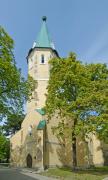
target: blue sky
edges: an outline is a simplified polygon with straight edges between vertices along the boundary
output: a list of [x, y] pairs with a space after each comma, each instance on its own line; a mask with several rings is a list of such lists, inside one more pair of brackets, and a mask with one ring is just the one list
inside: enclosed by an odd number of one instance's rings
[[27, 72], [27, 67], [26, 58], [28, 51], [32, 46], [33, 42], [35, 41], [41, 25], [41, 18], [44, 14], [48, 17], [47, 23], [50, 34], [55, 45], [57, 51], [59, 52], [60, 56], [66, 57], [70, 51], [76, 52], [78, 59], [88, 63], [92, 62], [97, 63], [97, 62], [108, 63], [108, 0], [0, 0], [0, 25], [4, 27], [5, 29], [15, 41], [15, 55], [18, 66], [22, 69], [22, 73], [26, 76]]

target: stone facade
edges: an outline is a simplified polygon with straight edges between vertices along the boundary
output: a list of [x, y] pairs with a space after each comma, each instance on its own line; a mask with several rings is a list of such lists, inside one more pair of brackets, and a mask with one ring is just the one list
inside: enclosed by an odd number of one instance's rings
[[[34, 98], [29, 102], [27, 102], [27, 114], [21, 126], [21, 130], [20, 130], [14, 135], [10, 138], [11, 144], [11, 163], [13, 166], [24, 167], [42, 168], [57, 166], [72, 166], [72, 162], [71, 157], [72, 154], [71, 143], [67, 141], [64, 147], [57, 138], [52, 132], [52, 126], [56, 126], [59, 120], [55, 115], [50, 122], [47, 122], [47, 119], [44, 114], [38, 112], [40, 111], [45, 104], [45, 100], [46, 98], [45, 93], [47, 92], [47, 88], [49, 77], [49, 72], [50, 68], [49, 61], [51, 58], [58, 57], [57, 51], [50, 46], [50, 42], [43, 42], [44, 47], [39, 47], [39, 43], [42, 44], [42, 39], [40, 43], [38, 38], [38, 46], [33, 47], [29, 52], [27, 59], [28, 63], [28, 73], [37, 81], [38, 85], [33, 95]], [[108, 153], [107, 149], [108, 149], [107, 145], [102, 146], [100, 141], [96, 138], [93, 134], [87, 142], [80, 141], [80, 137], [77, 141], [77, 154], [78, 166], [85, 166], [87, 167], [91, 165], [100, 165], [100, 166], [104, 164], [104, 155], [105, 153], [107, 158]], [[45, 31], [46, 26], [47, 25], [43, 24], [42, 35], [48, 36], [47, 31]], [[46, 122], [43, 128], [37, 129], [38, 125], [43, 122], [42, 121]], [[102, 147], [105, 147], [105, 152], [103, 155], [103, 151]], [[43, 20], [45, 24], [45, 16]], [[49, 38], [47, 36], [45, 40]], [[45, 47], [45, 43], [48, 44]]]

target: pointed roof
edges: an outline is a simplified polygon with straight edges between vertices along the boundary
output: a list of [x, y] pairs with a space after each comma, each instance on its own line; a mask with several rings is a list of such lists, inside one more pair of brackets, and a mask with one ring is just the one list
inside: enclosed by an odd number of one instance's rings
[[46, 120], [41, 120], [38, 125], [37, 128], [39, 130], [43, 130], [44, 129], [46, 124]]
[[41, 115], [45, 115], [45, 111], [42, 109], [36, 109], [37, 112]]
[[33, 50], [37, 48], [37, 49], [40, 48], [49, 48], [55, 53], [58, 58], [59, 56], [59, 55], [57, 51], [55, 49], [53, 42], [52, 42], [48, 31], [46, 22], [47, 18], [48, 17], [44, 16], [42, 18], [42, 22], [41, 29], [38, 35], [37, 39], [33, 44], [32, 48], [30, 49], [26, 58], [27, 58], [27, 63], [28, 61], [29, 56]]
[[55, 49], [53, 44], [50, 38], [49, 33], [48, 31], [46, 22], [47, 18], [48, 17], [44, 16], [42, 18], [42, 24], [41, 29], [38, 35], [37, 39], [35, 43], [35, 47], [42, 48], [40, 47], [49, 48]]

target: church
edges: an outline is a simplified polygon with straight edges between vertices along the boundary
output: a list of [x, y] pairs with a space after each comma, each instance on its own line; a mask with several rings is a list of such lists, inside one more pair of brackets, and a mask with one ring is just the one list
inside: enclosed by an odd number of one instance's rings
[[[49, 167], [62, 166], [72, 166], [72, 157], [71, 159], [72, 153], [71, 144], [65, 147], [60, 144], [57, 138], [52, 131], [52, 126], [57, 124], [58, 120], [56, 116], [52, 118], [50, 122], [48, 122], [45, 113], [42, 108], [45, 106], [45, 102], [46, 98], [45, 94], [47, 93], [47, 87], [50, 74], [50, 66], [48, 62], [52, 58], [59, 58], [59, 55], [50, 37], [47, 27], [47, 20], [46, 16], [42, 16], [42, 23], [40, 31], [37, 37], [37, 41], [33, 43], [33, 47], [29, 51], [27, 57], [28, 70], [28, 74], [34, 78], [37, 82], [37, 87], [33, 94], [33, 99], [27, 102], [27, 113], [22, 123], [20, 130], [10, 138], [11, 150], [10, 149], [11, 154], [10, 161], [12, 166], [19, 167], [26, 167], [31, 168], [44, 169]], [[108, 146], [103, 144], [93, 135], [86, 143], [78, 139], [77, 146], [77, 163], [79, 167], [88, 167], [92, 165], [99, 166], [103, 166], [108, 160]]]

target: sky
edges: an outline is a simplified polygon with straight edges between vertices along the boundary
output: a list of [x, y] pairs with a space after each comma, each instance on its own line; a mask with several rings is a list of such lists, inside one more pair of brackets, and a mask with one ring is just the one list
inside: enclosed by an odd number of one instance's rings
[[15, 42], [15, 46], [14, 51], [16, 60], [18, 67], [22, 69], [22, 72], [25, 77], [27, 76], [27, 64], [26, 57], [29, 50], [32, 46], [34, 41], [36, 41], [37, 36], [40, 30], [41, 24], [41, 17], [45, 15], [47, 18], [47, 24], [50, 35], [55, 45], [55, 47], [61, 57], [65, 57], [71, 52], [76, 52], [78, 59], [85, 63], [85, 62], [90, 63], [97, 63], [99, 62], [108, 64], [108, 0], [0, 0], [0, 25], [5, 29]]

